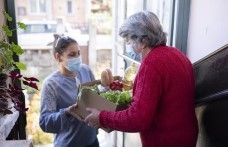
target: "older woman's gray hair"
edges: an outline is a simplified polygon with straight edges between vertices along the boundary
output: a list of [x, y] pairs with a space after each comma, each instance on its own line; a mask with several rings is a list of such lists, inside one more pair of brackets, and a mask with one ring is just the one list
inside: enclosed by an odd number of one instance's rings
[[154, 13], [147, 11], [144, 11], [136, 13], [135, 14], [127, 18], [122, 26], [120, 27], [119, 34], [121, 37], [129, 39], [136, 42], [137, 43], [144, 45], [151, 48], [158, 45], [166, 45], [167, 40], [166, 35], [167, 34], [163, 32], [163, 29], [158, 18], [157, 17]]

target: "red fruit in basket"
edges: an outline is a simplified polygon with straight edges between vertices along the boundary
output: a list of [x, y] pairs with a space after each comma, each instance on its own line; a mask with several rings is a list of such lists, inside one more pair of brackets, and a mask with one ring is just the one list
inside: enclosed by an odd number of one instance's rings
[[118, 81], [114, 81], [113, 84], [116, 84], [114, 85], [119, 86], [119, 82]]
[[121, 81], [119, 86], [122, 90], [123, 86], [123, 83]]
[[116, 90], [117, 87], [115, 83], [113, 83], [115, 82], [111, 83], [109, 87], [110, 87], [111, 90]]
[[123, 83], [117, 80], [118, 81], [114, 81], [114, 82], [109, 85], [111, 86], [109, 86], [111, 90], [117, 90], [122, 91], [123, 85]]

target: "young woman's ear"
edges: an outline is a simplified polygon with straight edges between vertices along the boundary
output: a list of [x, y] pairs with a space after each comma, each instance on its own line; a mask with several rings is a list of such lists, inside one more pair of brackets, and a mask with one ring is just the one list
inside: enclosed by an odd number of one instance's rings
[[55, 58], [58, 62], [62, 62], [61, 55], [58, 53], [55, 54]]

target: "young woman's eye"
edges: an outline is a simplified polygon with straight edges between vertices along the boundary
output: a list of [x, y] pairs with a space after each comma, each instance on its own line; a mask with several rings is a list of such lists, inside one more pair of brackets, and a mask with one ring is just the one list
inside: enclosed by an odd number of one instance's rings
[[75, 57], [77, 55], [74, 53], [72, 53], [67, 56], [71, 57]]

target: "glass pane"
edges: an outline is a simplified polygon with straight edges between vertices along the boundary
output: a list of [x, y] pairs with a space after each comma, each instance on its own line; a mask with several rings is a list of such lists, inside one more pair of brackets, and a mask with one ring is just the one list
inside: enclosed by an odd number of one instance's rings
[[155, 13], [158, 17], [163, 27], [165, 33], [166, 32], [167, 33], [168, 43], [167, 43], [169, 46], [171, 37], [170, 35], [171, 25], [172, 18], [171, 20], [172, 14], [172, 9], [173, 5], [172, 7], [173, 0], [153, 0], [149, 3], [152, 5], [148, 6], [148, 8], [149, 10]]
[[47, 1], [43, 0], [39, 0], [39, 3], [40, 13], [45, 13], [46, 11], [46, 3], [45, 2]]
[[128, 0], [127, 3], [127, 17], [135, 13], [136, 12], [144, 10], [143, 9], [143, 1], [142, 0], [138, 1], [140, 0], [129, 0], [131, 1]]
[[73, 1], [69, 0], [67, 2], [67, 11], [69, 14], [72, 13], [72, 2]]
[[[29, 89], [25, 91], [26, 103], [30, 108], [29, 112], [27, 114], [27, 138], [33, 140], [34, 146], [53, 146], [53, 134], [43, 132], [39, 125], [39, 117], [41, 96], [40, 93], [43, 87], [41, 86], [45, 78], [49, 76], [52, 73], [59, 69], [62, 64], [55, 60], [53, 54], [54, 34], [58, 33], [66, 35], [76, 40], [80, 48], [80, 54], [82, 58], [82, 62], [90, 67], [96, 79], [101, 79], [101, 71], [107, 68], [112, 69], [113, 64], [112, 61], [112, 42], [113, 44], [112, 35], [112, 1], [108, 0], [102, 0], [97, 3], [94, 3], [98, 1], [82, 0], [28, 0], [29, 4], [25, 5], [25, 0], [16, 0], [15, 5], [16, 9], [22, 6], [27, 10], [33, 10], [33, 13], [25, 13], [24, 15], [16, 14], [16, 16], [19, 22], [23, 22], [28, 28], [24, 31], [18, 32], [18, 44], [24, 49], [24, 54], [19, 57], [21, 62], [26, 64], [28, 70], [21, 71], [21, 74], [31, 77], [37, 77], [40, 81], [39, 86], [40, 91], [36, 91]], [[114, 146], [107, 137], [108, 135], [103, 132], [99, 131], [98, 138], [101, 144], [107, 144], [107, 146]], [[65, 106], [67, 106], [76, 102], [70, 102]], [[93, 5], [100, 6], [95, 8]], [[86, 82], [83, 79], [82, 82]]]
[[49, 24], [48, 23], [46, 32], [50, 32], [55, 33], [56, 31], [57, 25], [51, 24], [53, 25]]
[[116, 16], [117, 15], [115, 20], [116, 26], [117, 27], [113, 29], [117, 30], [113, 32], [117, 34], [114, 35], [116, 35], [119, 43], [123, 43], [123, 39], [119, 37], [119, 29], [123, 22], [124, 22], [126, 15], [125, 17], [126, 11], [125, 1], [121, 0], [119, 0], [118, 5], [119, 3], [118, 7], [118, 11], [116, 12]]
[[31, 25], [30, 32], [31, 33], [44, 33], [45, 31], [45, 25], [41, 25], [43, 24], [39, 25]]
[[31, 13], [36, 13], [37, 11], [37, 9], [36, 0], [30, 0], [30, 9]]

